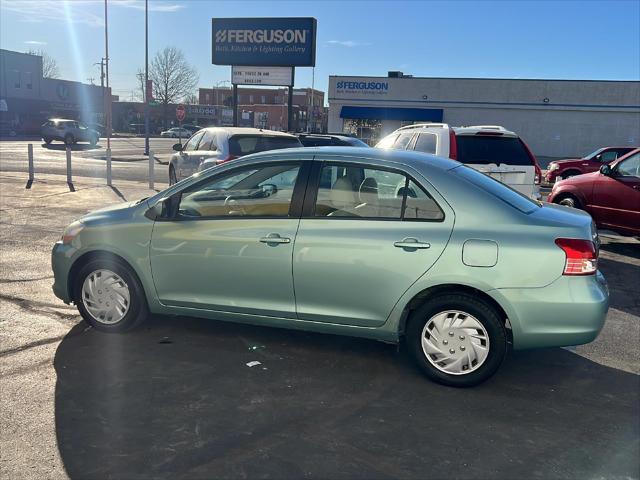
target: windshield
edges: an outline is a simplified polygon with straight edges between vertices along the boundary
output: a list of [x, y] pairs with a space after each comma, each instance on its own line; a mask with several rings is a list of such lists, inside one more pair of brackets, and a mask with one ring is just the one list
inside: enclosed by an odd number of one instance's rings
[[493, 178], [468, 166], [460, 166], [451, 170], [460, 177], [508, 204], [509, 205], [526, 214], [529, 214], [541, 206], [541, 204], [532, 200], [528, 197]]
[[519, 138], [499, 136], [479, 135], [459, 135], [456, 137], [457, 153], [457, 160], [462, 163], [469, 164], [524, 165], [533, 165], [533, 162]]
[[298, 139], [294, 137], [280, 136], [252, 135], [234, 135], [229, 140], [229, 150], [231, 155], [236, 156], [242, 156], [264, 151], [281, 149], [303, 147]]
[[600, 148], [593, 152], [588, 155], [584, 156], [583, 159], [585, 159], [589, 160], [593, 158], [598, 155], [598, 154], [604, 150], [604, 148]]

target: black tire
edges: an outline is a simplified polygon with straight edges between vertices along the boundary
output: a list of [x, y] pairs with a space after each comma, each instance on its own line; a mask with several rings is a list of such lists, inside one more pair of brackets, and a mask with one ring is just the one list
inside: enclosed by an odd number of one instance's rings
[[573, 195], [569, 194], [565, 194], [558, 197], [558, 198], [554, 199], [554, 203], [566, 206], [573, 208], [580, 209], [582, 208], [581, 204], [577, 197]]
[[[136, 275], [128, 265], [117, 258], [94, 258], [83, 265], [77, 275], [74, 287], [74, 301], [83, 319], [90, 325], [100, 331], [110, 333], [121, 333], [132, 329], [144, 321], [149, 315], [148, 308], [144, 291]], [[117, 274], [127, 284], [130, 299], [127, 313], [117, 323], [107, 324], [96, 319], [86, 308], [82, 296], [83, 283], [88, 276], [98, 270], [108, 270]]]
[[169, 184], [170, 186], [175, 184], [176, 182], [177, 184], [177, 178], [174, 166], [172, 165], [170, 165], [169, 170]]
[[64, 141], [65, 145], [70, 146], [71, 146], [75, 143], [75, 139], [72, 134], [67, 134], [66, 136], [65, 134]]
[[[504, 359], [507, 351], [507, 332], [500, 315], [495, 308], [486, 302], [467, 293], [441, 293], [431, 298], [419, 308], [413, 312], [408, 321], [406, 332], [406, 341], [409, 352], [418, 366], [430, 379], [445, 385], [457, 387], [470, 387], [481, 383], [489, 378], [497, 371]], [[481, 365], [468, 373], [452, 374], [444, 372], [435, 367], [427, 358], [422, 346], [422, 336], [425, 326], [432, 317], [447, 310], [458, 310], [474, 316], [482, 325], [486, 331], [489, 339], [489, 351], [487, 357]]]

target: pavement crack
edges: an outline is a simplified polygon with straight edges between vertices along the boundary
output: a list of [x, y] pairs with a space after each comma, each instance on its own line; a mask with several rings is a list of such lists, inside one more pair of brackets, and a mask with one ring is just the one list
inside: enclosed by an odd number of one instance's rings
[[32, 342], [10, 349], [0, 351], [0, 357], [3, 357], [22, 352], [29, 349], [36, 347], [53, 343], [60, 341], [65, 338], [66, 334], [64, 335], [59, 335], [59, 336], [42, 339]]
[[14, 279], [6, 279], [0, 278], [0, 284], [14, 283], [25, 282], [39, 281], [42, 280], [50, 279], [54, 278], [52, 274], [47, 276], [37, 277], [32, 278]]
[[[25, 310], [39, 315], [43, 315], [56, 320], [72, 321], [77, 319], [78, 315], [77, 313], [63, 313], [52, 309], [56, 308], [60, 308], [56, 305], [54, 305], [44, 302], [37, 301], [0, 293], [0, 300], [3, 300], [12, 303]], [[42, 310], [43, 307], [47, 310]]]

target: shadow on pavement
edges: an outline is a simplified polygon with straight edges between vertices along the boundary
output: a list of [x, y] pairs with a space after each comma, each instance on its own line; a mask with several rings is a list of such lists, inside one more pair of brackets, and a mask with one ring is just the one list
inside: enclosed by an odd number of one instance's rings
[[636, 243], [602, 243], [601, 249], [609, 252], [637, 259], [640, 259], [640, 244]]
[[[82, 143], [80, 144], [75, 144], [70, 146], [71, 151], [79, 151], [100, 150], [104, 148], [99, 145], [93, 146], [87, 143]], [[64, 143], [52, 143], [48, 145], [45, 143], [40, 144], [44, 149], [56, 151], [65, 151], [67, 147]]]
[[640, 277], [640, 265], [630, 263], [622, 262], [601, 256], [598, 260], [598, 267], [605, 277], [610, 287], [610, 307], [640, 317], [640, 295], [638, 295], [638, 284]]
[[[64, 465], [71, 478], [217, 478], [229, 477], [310, 478], [587, 478], [638, 477], [640, 377], [599, 365], [561, 348], [511, 354], [495, 378], [478, 387], [464, 390], [444, 387], [427, 381], [396, 347], [366, 340], [231, 324], [198, 319], [159, 317], [138, 330], [124, 335], [101, 334], [81, 324], [74, 327], [60, 344], [55, 357], [57, 379], [55, 404], [57, 439]], [[262, 364], [249, 368], [246, 364], [253, 360]]]

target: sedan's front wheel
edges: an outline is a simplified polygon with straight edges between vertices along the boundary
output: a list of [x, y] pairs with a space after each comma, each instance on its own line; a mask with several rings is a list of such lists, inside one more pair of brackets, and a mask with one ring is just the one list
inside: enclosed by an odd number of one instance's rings
[[461, 387], [468, 387], [481, 383], [493, 375], [504, 359], [507, 349], [507, 337], [505, 327], [498, 312], [489, 304], [466, 293], [448, 293], [435, 296], [418, 309], [411, 315], [407, 329], [407, 343], [413, 358], [424, 373], [433, 380], [446, 385]]
[[96, 329], [106, 332], [123, 332], [134, 327], [143, 321], [149, 315], [143, 289], [134, 272], [124, 263], [116, 259], [92, 259], [84, 265], [77, 276], [74, 292], [74, 300], [78, 309], [84, 320]]

